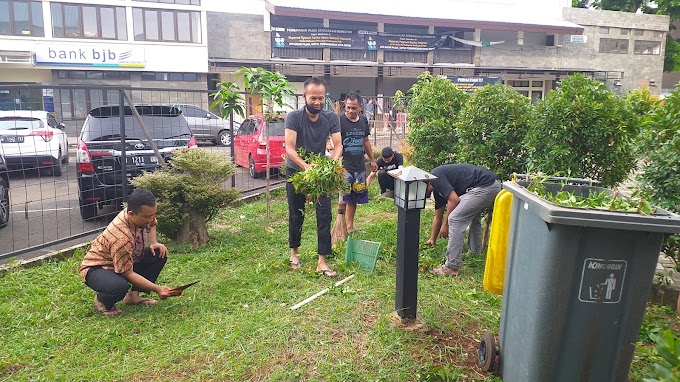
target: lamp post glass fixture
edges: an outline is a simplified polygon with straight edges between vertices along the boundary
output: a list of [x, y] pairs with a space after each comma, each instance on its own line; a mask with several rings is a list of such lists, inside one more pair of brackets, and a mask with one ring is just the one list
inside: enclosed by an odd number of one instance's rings
[[395, 178], [394, 203], [398, 208], [397, 262], [396, 273], [396, 293], [395, 310], [402, 320], [416, 320], [418, 268], [419, 237], [420, 223], [420, 210], [425, 207], [427, 185], [435, 176], [414, 166], [408, 167], [392, 170], [387, 173]]

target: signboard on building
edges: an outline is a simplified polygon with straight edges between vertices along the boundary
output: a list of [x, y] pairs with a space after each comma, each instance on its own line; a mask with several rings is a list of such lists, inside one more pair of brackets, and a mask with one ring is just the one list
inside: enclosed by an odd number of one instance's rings
[[488, 84], [494, 84], [502, 81], [503, 80], [499, 77], [469, 76], [451, 76], [446, 77], [453, 82], [458, 88], [468, 93], [472, 93], [480, 89], [484, 86]]
[[570, 38], [570, 42], [573, 43], [585, 44], [587, 41], [587, 35], [571, 35]]
[[35, 52], [37, 65], [87, 66], [100, 67], [145, 67], [145, 52], [143, 47], [133, 47], [121, 45], [59, 44], [43, 43], [45, 44], [36, 44]]
[[435, 49], [446, 36], [411, 34], [381, 33], [383, 32], [365, 32], [364, 37], [366, 44], [368, 50], [379, 50], [404, 51], [430, 51]]
[[429, 51], [435, 49], [447, 36], [386, 33], [369, 31], [357, 31], [323, 28], [303, 28], [299, 29], [289, 28], [283, 28], [271, 31], [272, 48], [330, 48], [367, 50], [372, 51], [381, 50], [402, 51]]
[[363, 37], [355, 31], [335, 29], [319, 28], [308, 28], [296, 29], [288, 28], [285, 30], [273, 30], [271, 34], [272, 38], [272, 48], [328, 48], [351, 49], [364, 49]]

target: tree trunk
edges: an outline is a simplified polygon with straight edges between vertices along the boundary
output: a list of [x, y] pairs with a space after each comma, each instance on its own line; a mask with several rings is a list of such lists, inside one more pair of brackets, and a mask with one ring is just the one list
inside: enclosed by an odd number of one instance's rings
[[181, 244], [192, 243], [196, 249], [209, 241], [206, 222], [206, 216], [193, 208], [188, 208], [189, 217], [182, 225], [176, 236], [176, 241]]

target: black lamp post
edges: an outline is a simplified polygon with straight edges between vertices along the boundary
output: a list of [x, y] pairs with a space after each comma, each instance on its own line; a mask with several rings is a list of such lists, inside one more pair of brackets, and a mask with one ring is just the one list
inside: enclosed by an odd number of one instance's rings
[[402, 320], [414, 320], [416, 316], [418, 271], [419, 234], [420, 224], [420, 210], [425, 207], [426, 197], [426, 189], [429, 181], [437, 177], [413, 166], [402, 168], [390, 171], [390, 175], [395, 178], [394, 203], [398, 208], [397, 264], [396, 269], [396, 295], [395, 308], [397, 313]]

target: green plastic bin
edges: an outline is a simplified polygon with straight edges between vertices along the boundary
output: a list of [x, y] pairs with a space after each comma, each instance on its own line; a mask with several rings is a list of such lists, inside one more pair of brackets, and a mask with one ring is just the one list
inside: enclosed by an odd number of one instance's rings
[[377, 261], [378, 254], [381, 244], [382, 243], [348, 238], [346, 245], [346, 264], [348, 265], [353, 262], [357, 262], [364, 272], [371, 273], [374, 271]]
[[[480, 346], [480, 362], [485, 369], [499, 371], [505, 382], [566, 382], [583, 381], [612, 382], [627, 381], [628, 374], [660, 251], [665, 234], [680, 232], [680, 216], [659, 209], [652, 215], [559, 207], [542, 199], [515, 182], [505, 182], [502, 186], [513, 194], [501, 318], [498, 338], [488, 333], [483, 336]], [[564, 189], [581, 195], [605, 189], [599, 187], [566, 185]], [[563, 186], [558, 184], [544, 184], [549, 192], [558, 192]]]

